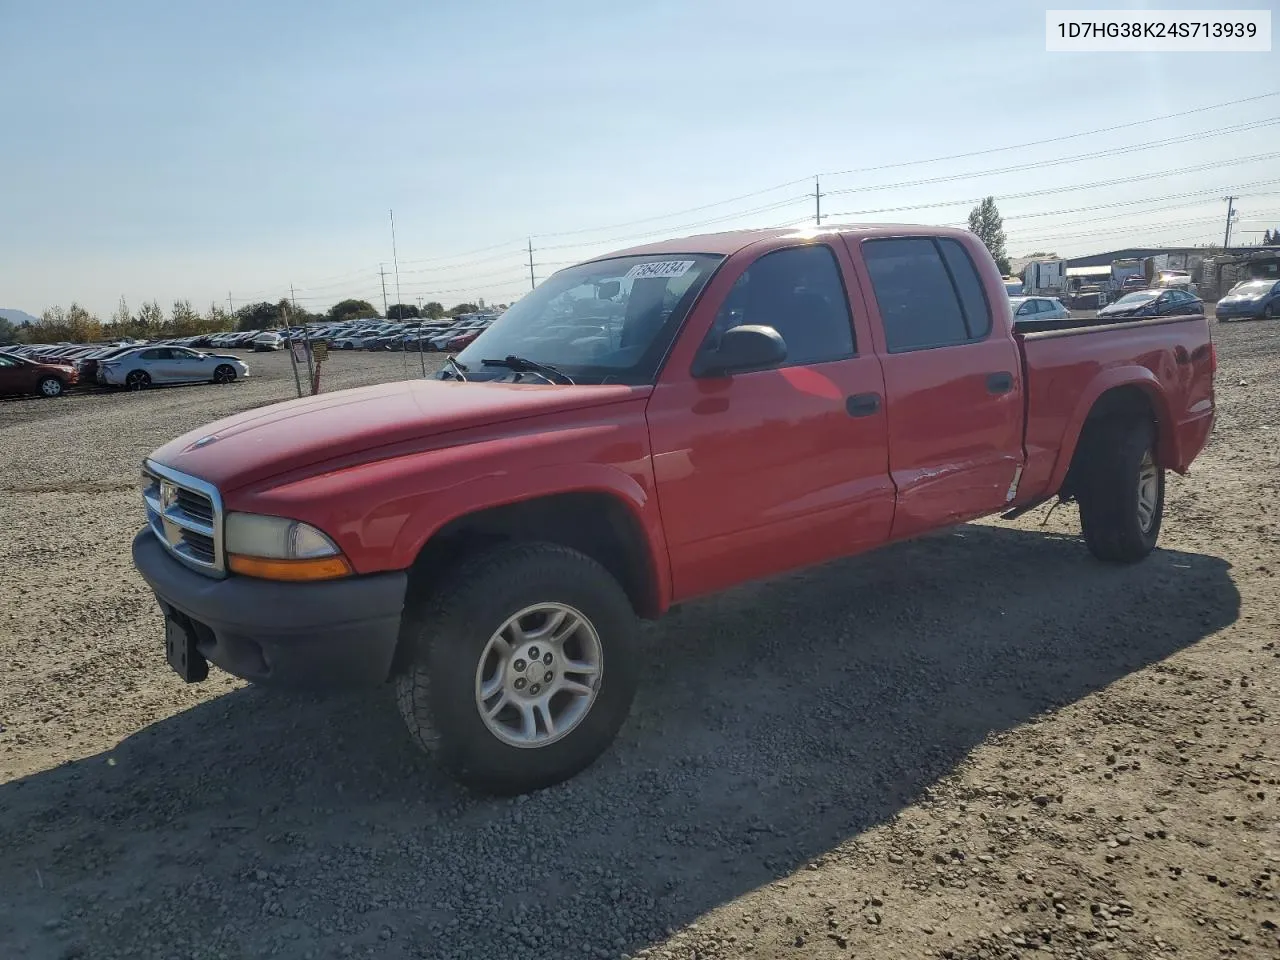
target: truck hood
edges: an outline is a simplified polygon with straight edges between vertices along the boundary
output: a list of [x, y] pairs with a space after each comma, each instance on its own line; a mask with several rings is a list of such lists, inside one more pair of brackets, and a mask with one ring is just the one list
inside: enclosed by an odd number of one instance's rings
[[381, 447], [421, 440], [424, 448], [436, 444], [440, 435], [533, 417], [635, 399], [650, 394], [651, 387], [526, 384], [415, 380], [345, 390], [277, 403], [219, 420], [183, 435], [156, 449], [149, 459], [207, 481], [226, 492], [288, 472], [373, 451]]

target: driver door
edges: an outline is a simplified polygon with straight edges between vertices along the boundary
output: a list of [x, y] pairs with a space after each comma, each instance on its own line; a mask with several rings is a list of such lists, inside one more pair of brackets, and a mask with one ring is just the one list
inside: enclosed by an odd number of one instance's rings
[[[842, 274], [847, 252], [820, 242], [756, 253], [754, 247], [723, 266], [686, 325], [649, 402], [647, 411], [657, 492], [667, 535], [675, 599], [680, 600], [745, 581], [841, 556], [887, 540], [894, 512], [894, 491], [889, 475], [883, 376], [863, 317], [856, 335]], [[690, 361], [729, 327], [745, 323], [773, 326], [787, 343], [788, 357], [779, 368], [726, 376], [694, 377]]]

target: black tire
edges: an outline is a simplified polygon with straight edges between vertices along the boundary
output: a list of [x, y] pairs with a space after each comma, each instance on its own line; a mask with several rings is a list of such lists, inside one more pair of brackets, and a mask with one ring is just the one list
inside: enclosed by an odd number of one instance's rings
[[38, 392], [42, 397], [53, 398], [61, 397], [65, 392], [65, 385], [62, 380], [55, 376], [47, 376], [40, 379], [37, 385]]
[[214, 372], [213, 382], [219, 384], [231, 384], [236, 378], [236, 372], [233, 366], [229, 364], [222, 364], [217, 367]]
[[1133, 563], [1145, 558], [1155, 547], [1161, 527], [1165, 492], [1165, 470], [1154, 464], [1154, 506], [1144, 524], [1140, 483], [1145, 461], [1150, 456], [1154, 462], [1154, 426], [1149, 422], [1107, 420], [1090, 426], [1083, 441], [1089, 445], [1084, 451], [1086, 467], [1076, 494], [1084, 537], [1089, 550], [1099, 560], [1120, 563]]
[[1264, 312], [1265, 319], [1272, 320], [1280, 319], [1280, 310], [1275, 302], [1268, 304]]
[[[397, 704], [412, 737], [463, 785], [483, 793], [508, 796], [540, 789], [567, 780], [594, 762], [612, 742], [630, 710], [638, 675], [636, 656], [637, 619], [622, 587], [598, 562], [581, 553], [549, 542], [501, 545], [469, 559], [410, 613], [405, 638], [411, 645], [409, 663], [396, 679]], [[583, 615], [597, 633], [603, 653], [597, 691], [587, 713], [569, 733], [541, 747], [517, 747], [503, 741], [486, 726], [476, 702], [477, 670], [489, 639], [511, 617], [530, 606], [552, 602], [568, 605]]]
[[126, 378], [125, 384], [128, 389], [137, 391], [148, 388], [151, 384], [151, 377], [145, 371], [139, 370], [134, 370], [129, 373]]

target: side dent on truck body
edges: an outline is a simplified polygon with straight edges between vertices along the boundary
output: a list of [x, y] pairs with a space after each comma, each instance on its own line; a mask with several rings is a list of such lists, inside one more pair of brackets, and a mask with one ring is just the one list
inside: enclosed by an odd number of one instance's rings
[[292, 517], [313, 524], [332, 536], [360, 574], [409, 569], [429, 538], [451, 521], [483, 510], [549, 496], [577, 493], [602, 493], [613, 497], [629, 511], [645, 539], [658, 613], [670, 606], [671, 581], [666, 539], [657, 503], [645, 414], [646, 397], [628, 402], [526, 419], [515, 432], [510, 425], [443, 435], [430, 447], [400, 454], [383, 448], [378, 459], [311, 476], [280, 478], [261, 488], [238, 491], [228, 508]]

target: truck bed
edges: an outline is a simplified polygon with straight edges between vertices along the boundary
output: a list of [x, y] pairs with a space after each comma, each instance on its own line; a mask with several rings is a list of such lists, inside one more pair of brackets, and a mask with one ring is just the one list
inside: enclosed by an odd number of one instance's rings
[[1142, 391], [1150, 402], [1158, 424], [1158, 455], [1161, 465], [1182, 473], [1206, 441], [1213, 417], [1211, 337], [1205, 316], [1193, 315], [1112, 322], [1062, 321], [1053, 323], [1054, 328], [1014, 333], [1023, 354], [1026, 395], [1025, 468], [1016, 499], [1019, 504], [1033, 502], [1055, 494], [1060, 488], [1085, 419], [1098, 397], [1118, 384], [1137, 379], [1138, 384], [1124, 389]]

